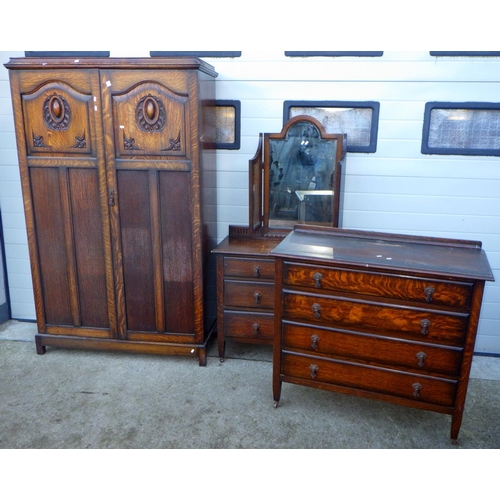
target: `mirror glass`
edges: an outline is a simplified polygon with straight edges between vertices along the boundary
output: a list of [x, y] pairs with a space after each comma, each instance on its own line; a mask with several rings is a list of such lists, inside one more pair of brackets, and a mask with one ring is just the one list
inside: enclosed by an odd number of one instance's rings
[[333, 218], [334, 177], [338, 143], [335, 139], [322, 139], [320, 131], [313, 123], [306, 121], [299, 121], [290, 127], [284, 139], [269, 139], [269, 222], [269, 227], [293, 227], [295, 223], [322, 225], [331, 225]]

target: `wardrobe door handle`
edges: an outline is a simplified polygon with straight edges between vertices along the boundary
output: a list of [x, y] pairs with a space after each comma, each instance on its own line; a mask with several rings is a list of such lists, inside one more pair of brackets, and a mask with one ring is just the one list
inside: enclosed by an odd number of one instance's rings
[[255, 304], [259, 304], [260, 302], [261, 297], [262, 299], [262, 294], [259, 292], [254, 292], [253, 295], [255, 303]]
[[312, 379], [313, 379], [317, 377], [318, 370], [319, 372], [319, 368], [317, 365], [311, 364], [309, 367], [310, 371], [310, 375]]
[[255, 266], [253, 270], [254, 270], [254, 276], [255, 278], [259, 278], [260, 277], [260, 273], [261, 269], [260, 266]]
[[255, 335], [258, 336], [260, 333], [260, 329], [261, 325], [257, 322], [253, 324], [252, 327], [253, 330]]

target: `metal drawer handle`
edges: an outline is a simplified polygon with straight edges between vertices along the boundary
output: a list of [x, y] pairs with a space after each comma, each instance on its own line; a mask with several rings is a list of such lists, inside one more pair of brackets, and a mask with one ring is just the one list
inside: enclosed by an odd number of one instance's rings
[[311, 348], [315, 350], [316, 350], [318, 346], [318, 342], [320, 341], [320, 337], [314, 334], [314, 335], [311, 336], [311, 342], [312, 340]]
[[255, 266], [253, 270], [254, 270], [254, 276], [255, 278], [259, 278], [260, 277], [260, 273], [261, 269], [260, 266]]
[[429, 329], [431, 325], [431, 323], [428, 319], [424, 319], [420, 321], [421, 328], [421, 332], [423, 335], [427, 335], [429, 333]]
[[309, 367], [310, 371], [310, 375], [313, 379], [317, 377], [317, 372], [319, 371], [319, 367], [317, 365], [311, 364]]
[[321, 308], [320, 304], [315, 303], [312, 305], [312, 309], [314, 313], [314, 315], [316, 319], [320, 319], [321, 318], [321, 314], [320, 310]]
[[423, 367], [425, 363], [425, 359], [427, 358], [427, 354], [423, 352], [420, 352], [416, 354], [416, 358], [418, 359], [418, 365], [419, 367]]
[[260, 324], [256, 322], [252, 326], [254, 333], [256, 336], [259, 335], [260, 331]]
[[313, 275], [313, 279], [315, 283], [315, 287], [317, 288], [321, 288], [322, 284], [321, 282], [323, 277], [323, 276], [321, 273], [317, 272]]
[[435, 288], [431, 286], [429, 286], [425, 288], [424, 291], [426, 298], [426, 302], [430, 303], [433, 299], [433, 295], [435, 292]]
[[253, 295], [256, 305], [260, 303], [260, 299], [262, 298], [262, 294], [259, 292], [254, 292]]
[[420, 392], [422, 389], [423, 388], [421, 384], [417, 383], [413, 383], [415, 384], [412, 384], [412, 388], [414, 389], [413, 396], [416, 398], [420, 397]]

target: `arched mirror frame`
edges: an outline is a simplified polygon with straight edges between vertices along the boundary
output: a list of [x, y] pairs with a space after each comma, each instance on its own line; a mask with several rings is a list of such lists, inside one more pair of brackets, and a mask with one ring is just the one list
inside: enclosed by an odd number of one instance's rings
[[[284, 126], [280, 133], [265, 133], [259, 135], [259, 141], [256, 154], [249, 162], [249, 185], [250, 189], [249, 210], [249, 223], [251, 235], [265, 235], [287, 233], [292, 230], [295, 224], [325, 225], [329, 227], [340, 227], [341, 221], [341, 211], [343, 192], [343, 170], [345, 166], [347, 143], [347, 136], [343, 134], [328, 134], [319, 121], [310, 116], [302, 115], [290, 119]], [[318, 223], [313, 221], [291, 220], [289, 226], [285, 223], [278, 226], [273, 226], [269, 208], [271, 193], [271, 147], [274, 141], [284, 141], [292, 128], [302, 121], [316, 129], [318, 133], [317, 142], [337, 141], [334, 156], [331, 161], [334, 162], [333, 175], [331, 181], [331, 185], [333, 192], [331, 199], [331, 219], [327, 222]]]

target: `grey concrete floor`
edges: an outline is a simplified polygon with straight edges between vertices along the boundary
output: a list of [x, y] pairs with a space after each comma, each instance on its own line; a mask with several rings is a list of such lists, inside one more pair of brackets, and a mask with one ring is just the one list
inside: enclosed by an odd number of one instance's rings
[[[281, 404], [275, 410], [272, 399], [272, 347], [228, 343], [225, 362], [220, 364], [214, 344], [210, 350], [207, 367], [199, 367], [196, 359], [81, 350], [49, 348], [44, 356], [36, 355], [34, 341], [35, 323], [10, 321], [0, 326], [0, 448], [7, 449], [434, 449], [456, 448], [449, 439], [450, 416], [283, 383]], [[458, 448], [475, 449], [500, 449], [500, 358], [477, 356], [474, 361]]]

